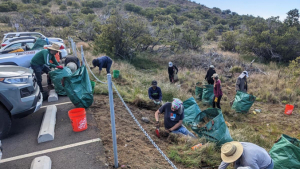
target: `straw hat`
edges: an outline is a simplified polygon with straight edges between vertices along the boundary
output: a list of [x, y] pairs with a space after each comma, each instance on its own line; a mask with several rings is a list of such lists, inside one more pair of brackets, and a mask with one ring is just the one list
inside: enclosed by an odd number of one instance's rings
[[243, 152], [243, 147], [241, 143], [236, 141], [232, 141], [232, 142], [225, 143], [221, 148], [221, 156], [222, 160], [226, 163], [230, 163], [234, 162], [240, 158]]
[[53, 42], [52, 46], [48, 47], [47, 48], [51, 50], [57, 51], [58, 52], [62, 52], [60, 50], [60, 46], [58, 44], [54, 43]]

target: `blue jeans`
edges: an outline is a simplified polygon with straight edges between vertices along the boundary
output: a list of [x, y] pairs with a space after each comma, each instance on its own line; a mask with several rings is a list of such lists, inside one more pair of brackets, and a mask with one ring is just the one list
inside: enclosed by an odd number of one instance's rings
[[46, 67], [48, 66], [42, 65], [32, 65], [31, 63], [31, 68], [32, 68], [35, 74], [37, 81], [37, 83], [40, 88], [41, 92], [43, 92], [42, 81], [42, 75], [44, 71], [48, 76], [47, 77], [47, 81], [48, 85], [51, 85], [51, 80], [49, 75], [48, 74], [49, 71], [51, 71], [50, 68]]
[[271, 162], [271, 164], [264, 169], [273, 169], [274, 168], [274, 164], [272, 159]]
[[176, 130], [172, 131], [172, 133], [176, 134], [180, 134], [187, 135], [193, 137], [195, 137], [195, 135], [189, 131], [186, 127], [182, 125], [181, 127], [180, 127]]
[[107, 65], [106, 70], [108, 75], [110, 72], [111, 67], [112, 63], [112, 60], [108, 60], [110, 61], [107, 61]]

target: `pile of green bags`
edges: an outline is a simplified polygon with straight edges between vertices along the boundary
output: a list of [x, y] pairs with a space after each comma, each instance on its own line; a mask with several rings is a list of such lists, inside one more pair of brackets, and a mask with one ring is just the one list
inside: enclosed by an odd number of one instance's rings
[[271, 157], [274, 162], [274, 169], [280, 169], [291, 168], [289, 169], [295, 168], [299, 168], [300, 164], [300, 141], [297, 139], [284, 134], [282, 134], [281, 138], [275, 143], [269, 153]]
[[233, 101], [232, 109], [239, 113], [247, 113], [253, 104], [256, 99], [256, 97], [247, 93], [241, 91], [237, 91], [234, 102]]

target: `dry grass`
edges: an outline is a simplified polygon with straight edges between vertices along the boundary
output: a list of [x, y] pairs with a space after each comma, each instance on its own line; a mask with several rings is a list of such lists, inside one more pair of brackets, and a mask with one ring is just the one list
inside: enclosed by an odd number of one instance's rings
[[[274, 142], [282, 133], [287, 134], [293, 137], [300, 137], [298, 129], [300, 126], [296, 119], [300, 117], [299, 111], [295, 110], [293, 116], [286, 116], [283, 114], [284, 110], [284, 104], [289, 103], [299, 105], [300, 97], [299, 99], [300, 90], [291, 86], [288, 82], [287, 76], [279, 75], [278, 65], [273, 63], [266, 65], [256, 64], [260, 69], [265, 70], [268, 75], [257, 73], [251, 74], [248, 80], [249, 92], [257, 97], [257, 101], [253, 105], [248, 114], [239, 114], [232, 111], [229, 102], [235, 98], [235, 83], [239, 73], [234, 74], [233, 78], [225, 78], [222, 73], [223, 66], [222, 63], [218, 65], [216, 70], [221, 76], [223, 95], [221, 106], [225, 120], [233, 125], [230, 129], [231, 136], [234, 140], [248, 142], [252, 142], [263, 147], [269, 152]], [[111, 69], [120, 69], [120, 78], [113, 80], [122, 96], [127, 102], [131, 103], [144, 108], [150, 109], [151, 103], [148, 98], [147, 91], [150, 86], [152, 80], [158, 81], [158, 86], [162, 89], [164, 101], [169, 101], [175, 97], [184, 101], [194, 95], [196, 82], [202, 82], [207, 70], [194, 68], [188, 68], [178, 63], [179, 68], [179, 81], [175, 84], [170, 84], [167, 71], [167, 65], [168, 61], [173, 61], [178, 62], [177, 55], [172, 55], [166, 58], [158, 58], [148, 57], [148, 62], [140, 62], [144, 64], [148, 63], [147, 69], [142, 68], [136, 63], [133, 65], [127, 62], [119, 61], [115, 61]], [[174, 161], [182, 164], [188, 168], [194, 168], [198, 166], [215, 166], [219, 164], [220, 160], [220, 150], [213, 143], [209, 143], [204, 147], [196, 151], [191, 151], [191, 147], [202, 140], [187, 141], [172, 137], [174, 144], [169, 146], [168, 156]], [[197, 53], [191, 52], [180, 55], [185, 57], [183, 65], [188, 63], [192, 63]], [[107, 87], [104, 85], [96, 85], [95, 92], [99, 94], [107, 94]], [[91, 63], [92, 58], [97, 58], [86, 52], [88, 62]], [[257, 107], [263, 111], [255, 115], [251, 112]], [[201, 110], [205, 110], [207, 107], [198, 102]], [[106, 81], [106, 78], [103, 73], [102, 76], [98, 76], [101, 80]], [[236, 54], [228, 53], [228, 58], [232, 55], [234, 59]], [[95, 74], [99, 71], [93, 70]], [[156, 63], [152, 63], [153, 59]]]

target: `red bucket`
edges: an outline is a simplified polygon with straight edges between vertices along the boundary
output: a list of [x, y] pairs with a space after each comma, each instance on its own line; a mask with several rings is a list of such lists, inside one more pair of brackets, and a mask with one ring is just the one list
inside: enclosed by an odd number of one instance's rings
[[86, 130], [87, 128], [86, 112], [84, 108], [77, 108], [70, 110], [68, 113], [70, 119], [72, 123], [72, 127], [74, 132], [78, 132]]
[[291, 115], [293, 111], [294, 107], [295, 106], [287, 104], [285, 108], [285, 110], [284, 114], [289, 115]]

